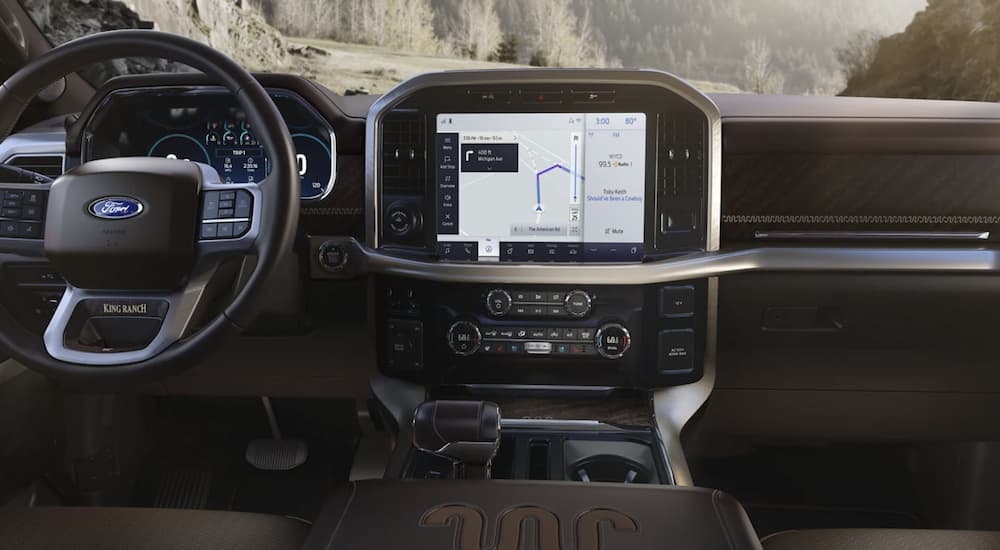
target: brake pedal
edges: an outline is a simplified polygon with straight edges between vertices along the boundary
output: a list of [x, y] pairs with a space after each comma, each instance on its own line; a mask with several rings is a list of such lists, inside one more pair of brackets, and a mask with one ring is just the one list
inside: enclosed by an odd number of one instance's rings
[[270, 471], [284, 471], [293, 469], [305, 463], [308, 458], [308, 446], [305, 441], [297, 439], [283, 439], [278, 423], [268, 396], [262, 396], [261, 400], [268, 418], [272, 434], [272, 439], [257, 439], [250, 442], [247, 448], [245, 456], [246, 461], [256, 469]]

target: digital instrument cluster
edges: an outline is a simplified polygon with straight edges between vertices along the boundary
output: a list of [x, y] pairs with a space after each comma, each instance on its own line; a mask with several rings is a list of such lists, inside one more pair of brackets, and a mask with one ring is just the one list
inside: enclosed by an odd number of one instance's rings
[[[216, 88], [136, 88], [113, 92], [94, 116], [86, 135], [84, 155], [86, 160], [125, 156], [142, 156], [180, 159], [208, 164], [217, 170], [222, 181], [229, 183], [250, 183], [262, 181], [269, 172], [269, 162], [251, 124], [230, 93]], [[295, 148], [301, 187], [301, 200], [323, 199], [332, 189], [336, 175], [336, 147], [335, 136], [330, 126], [315, 110], [297, 95], [283, 90], [270, 90], [270, 94], [289, 129]]]

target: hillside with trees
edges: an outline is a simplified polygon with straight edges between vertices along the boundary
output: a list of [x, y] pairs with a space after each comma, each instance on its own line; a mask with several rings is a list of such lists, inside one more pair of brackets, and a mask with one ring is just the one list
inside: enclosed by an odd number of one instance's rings
[[616, 66], [661, 68], [689, 78], [729, 83], [759, 93], [834, 93], [843, 88], [844, 79], [837, 53], [859, 31], [878, 37], [901, 31], [926, 0], [642, 0], [247, 0], [263, 12], [268, 21], [288, 36], [301, 36], [400, 49], [418, 53], [553, 66]]
[[1000, 3], [995, 0], [929, 0], [927, 9], [917, 14], [905, 31], [882, 39], [856, 38], [840, 52], [849, 76], [843, 95], [922, 98], [939, 98], [1000, 101]]

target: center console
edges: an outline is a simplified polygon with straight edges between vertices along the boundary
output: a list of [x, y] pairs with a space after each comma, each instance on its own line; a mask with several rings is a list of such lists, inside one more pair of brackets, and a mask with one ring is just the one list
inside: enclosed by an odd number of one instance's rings
[[702, 378], [707, 344], [709, 287], [707, 278], [666, 278], [653, 268], [661, 262], [711, 250], [717, 246], [717, 195], [713, 190], [719, 116], [711, 101], [677, 78], [653, 71], [540, 70], [456, 73], [420, 76], [403, 84], [376, 103], [369, 118], [368, 238], [382, 260], [397, 264], [376, 276], [374, 303], [379, 368], [384, 374], [436, 386], [502, 386], [652, 388], [691, 383]]

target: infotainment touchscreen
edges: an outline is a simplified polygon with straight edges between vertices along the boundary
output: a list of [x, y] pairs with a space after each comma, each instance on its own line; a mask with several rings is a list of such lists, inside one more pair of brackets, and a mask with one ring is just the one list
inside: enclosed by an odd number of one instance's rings
[[436, 132], [437, 235], [439, 255], [446, 259], [493, 261], [640, 261], [643, 254], [646, 171], [646, 117], [644, 113], [578, 113], [470, 114], [437, 114]]

